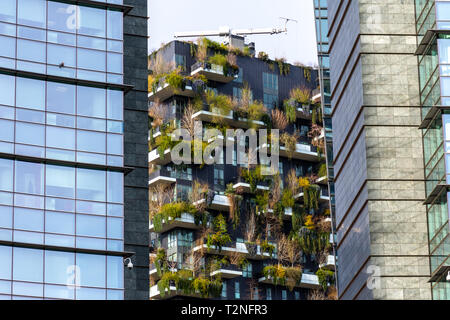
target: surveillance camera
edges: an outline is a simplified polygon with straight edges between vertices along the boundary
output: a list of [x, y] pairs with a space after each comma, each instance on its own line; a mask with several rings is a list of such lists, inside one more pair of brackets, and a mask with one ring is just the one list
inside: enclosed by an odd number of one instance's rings
[[124, 262], [126, 263], [127, 259], [129, 261], [126, 265], [129, 270], [133, 269], [133, 263], [131, 262], [131, 258], [126, 258]]

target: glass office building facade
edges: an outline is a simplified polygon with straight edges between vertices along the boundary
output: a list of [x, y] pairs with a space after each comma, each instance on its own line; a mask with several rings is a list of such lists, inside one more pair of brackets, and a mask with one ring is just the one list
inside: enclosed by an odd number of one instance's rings
[[449, 69], [450, 59], [450, 1], [434, 1], [416, 0], [416, 26], [418, 38], [418, 48], [416, 52], [419, 63], [420, 90], [422, 117], [421, 129], [423, 133], [424, 157], [426, 184], [426, 201], [428, 221], [428, 233], [430, 259], [432, 291], [433, 299], [440, 300], [450, 299], [450, 283], [445, 279], [450, 269], [450, 261], [449, 210], [448, 203], [450, 180], [450, 146], [449, 142], [450, 138], [450, 75]]
[[128, 87], [124, 85], [123, 28], [124, 7], [122, 0], [92, 1], [87, 5], [79, 1], [3, 0], [0, 9], [0, 253], [2, 264], [0, 271], [0, 299], [124, 299], [124, 293], [124, 121], [124, 92]]

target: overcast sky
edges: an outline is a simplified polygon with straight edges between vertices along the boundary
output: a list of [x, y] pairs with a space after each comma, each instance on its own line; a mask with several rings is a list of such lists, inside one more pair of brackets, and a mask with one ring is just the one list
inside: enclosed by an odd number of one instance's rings
[[[246, 42], [255, 42], [256, 52], [265, 51], [272, 59], [284, 57], [290, 62], [301, 62], [307, 65], [317, 65], [317, 53], [315, 39], [315, 30], [313, 0], [193, 0], [189, 1], [179, 0], [148, 0], [149, 6], [149, 52], [159, 48], [162, 43], [167, 43], [174, 40], [174, 32], [189, 31], [218, 30], [222, 26], [228, 26], [232, 29], [265, 28], [284, 27], [284, 22], [278, 17], [285, 17], [297, 20], [298, 23], [288, 22], [288, 33], [275, 35], [255, 35], [246, 37]], [[209, 37], [214, 40], [222, 42], [223, 38]], [[196, 40], [187, 38], [184, 40]]]

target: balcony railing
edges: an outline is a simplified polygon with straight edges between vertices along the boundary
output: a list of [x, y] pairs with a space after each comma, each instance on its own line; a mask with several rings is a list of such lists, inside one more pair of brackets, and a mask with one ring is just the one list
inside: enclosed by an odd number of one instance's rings
[[[191, 214], [187, 213], [182, 213], [180, 218], [174, 218], [176, 219], [169, 218], [169, 221], [163, 221], [162, 225], [162, 229], [157, 232], [162, 233], [163, 233], [171, 230], [178, 227], [183, 228], [196, 230], [201, 228], [201, 226], [195, 223], [195, 219], [194, 218]], [[149, 230], [151, 232], [156, 232], [154, 226], [153, 221], [150, 221]]]
[[191, 67], [191, 75], [200, 74], [204, 75], [208, 80], [216, 81], [223, 83], [228, 83], [234, 80], [238, 76], [233, 73], [232, 69], [228, 70], [226, 75], [223, 66], [218, 65], [209, 63], [199, 62], [195, 62]]
[[221, 122], [231, 127], [240, 128], [251, 128], [249, 127], [261, 128], [265, 127], [265, 122], [258, 120], [252, 120], [247, 118], [239, 117], [238, 113], [231, 110], [228, 114], [224, 114], [218, 110], [210, 110], [210, 106], [204, 103], [202, 110], [199, 111], [192, 115], [192, 119], [207, 122], [213, 122], [220, 118]]
[[254, 248], [249, 248], [247, 244], [240, 242], [233, 242], [226, 245], [221, 248], [215, 247], [217, 246], [212, 246], [208, 247], [206, 243], [206, 239], [203, 239], [203, 241], [197, 242], [193, 249], [194, 252], [203, 250], [207, 253], [219, 255], [230, 255], [236, 253], [240, 253], [244, 254], [246, 258], [254, 260], [259, 260], [270, 259], [273, 257], [269, 253], [263, 252], [260, 245], [254, 245]]

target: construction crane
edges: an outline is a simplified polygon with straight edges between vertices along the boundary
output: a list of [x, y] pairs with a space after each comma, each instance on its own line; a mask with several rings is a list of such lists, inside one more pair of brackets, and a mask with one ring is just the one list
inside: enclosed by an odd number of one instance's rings
[[283, 29], [279, 28], [273, 28], [239, 29], [232, 29], [227, 26], [220, 27], [219, 30], [198, 31], [190, 32], [179, 32], [175, 33], [174, 38], [199, 37], [214, 36], [227, 37], [229, 38], [228, 44], [239, 47], [243, 46], [244, 37], [250, 35], [261, 35], [266, 34], [271, 35], [283, 33], [287, 33], [287, 23], [290, 21], [299, 22], [293, 19], [281, 17], [279, 18], [285, 20], [285, 25]]

